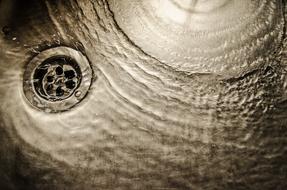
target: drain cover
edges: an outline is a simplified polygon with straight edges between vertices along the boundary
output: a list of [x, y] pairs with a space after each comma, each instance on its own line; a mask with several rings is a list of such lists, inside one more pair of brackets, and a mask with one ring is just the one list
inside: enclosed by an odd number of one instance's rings
[[86, 96], [92, 81], [92, 70], [86, 57], [79, 51], [66, 47], [56, 47], [43, 51], [31, 60], [27, 66], [24, 75], [24, 80], [23, 85], [24, 93], [28, 101], [36, 108], [49, 112], [56, 112], [65, 111], [76, 105], [78, 103]]

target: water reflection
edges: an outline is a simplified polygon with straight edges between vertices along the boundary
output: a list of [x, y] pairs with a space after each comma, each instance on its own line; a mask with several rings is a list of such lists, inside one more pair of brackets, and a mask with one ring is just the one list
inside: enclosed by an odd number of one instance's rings
[[[12, 30], [7, 34], [1, 34], [0, 43], [0, 102], [0, 142], [0, 167], [0, 178], [5, 189], [179, 189], [282, 189], [286, 188], [286, 90], [285, 45], [282, 41], [285, 35], [284, 26], [283, 1], [241, 1], [240, 7], [233, 7], [239, 1], [199, 1], [195, 3], [196, 14], [207, 7], [225, 11], [210, 11], [219, 16], [228, 13], [232, 21], [225, 20], [221, 25], [211, 21], [206, 23], [201, 22], [194, 28], [195, 17], [189, 20], [176, 15], [176, 11], [181, 11], [170, 1], [64, 1], [47, 1], [43, 3], [36, 0], [20, 4], [9, 22], [4, 24]], [[27, 64], [41, 52], [60, 46], [67, 46], [77, 50], [87, 57], [93, 69], [93, 74], [96, 78], [83, 102], [66, 112], [51, 114], [35, 109], [26, 101], [23, 91], [23, 74]], [[225, 2], [230, 4], [232, 11], [218, 5]], [[185, 7], [189, 1], [176, 1]], [[169, 13], [160, 8], [165, 6], [170, 7]], [[208, 16], [207, 11], [201, 14], [203, 19]], [[206, 35], [202, 30], [212, 31]], [[217, 32], [224, 27], [228, 30]], [[232, 18], [237, 18], [238, 25]]]

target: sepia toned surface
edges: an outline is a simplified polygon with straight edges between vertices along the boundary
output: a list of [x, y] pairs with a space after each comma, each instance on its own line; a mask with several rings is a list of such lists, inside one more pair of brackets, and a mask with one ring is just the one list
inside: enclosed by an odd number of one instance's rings
[[[0, 7], [0, 106], [0, 189], [16, 190], [93, 189], [144, 189], [241, 190], [283, 190], [287, 188], [287, 122], [286, 101], [287, 93], [285, 13], [286, 2], [282, 0], [138, 0], [75, 0], [66, 1], [42, 0], [18, 1], [0, 0]], [[38, 109], [26, 96], [25, 90], [35, 93], [32, 88], [26, 89], [25, 83], [32, 83], [23, 76], [32, 62], [48, 50], [57, 51], [62, 47], [70, 47], [88, 60], [93, 72], [90, 73], [92, 80], [88, 93], [67, 111], [60, 108], [52, 114], [48, 104], [42, 106], [48, 109]]]

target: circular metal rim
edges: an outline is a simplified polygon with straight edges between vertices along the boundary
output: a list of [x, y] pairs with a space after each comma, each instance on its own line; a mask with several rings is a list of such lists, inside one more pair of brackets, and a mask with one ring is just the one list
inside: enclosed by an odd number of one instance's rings
[[[93, 74], [91, 67], [87, 58], [81, 52], [68, 47], [55, 47], [41, 52], [30, 61], [26, 67], [23, 78], [23, 88], [24, 94], [26, 98], [32, 106], [38, 109], [42, 110], [46, 112], [59, 112], [66, 111], [78, 104], [87, 94], [92, 82]], [[66, 99], [58, 101], [51, 101], [47, 100], [42, 97], [37, 93], [35, 88], [33, 82], [34, 73], [38, 66], [39, 66], [46, 60], [52, 57], [56, 57], [57, 56], [64, 56], [72, 58], [78, 64], [81, 71], [82, 76], [81, 81], [72, 96], [71, 96]]]
[[[62, 58], [66, 59], [67, 58], [72, 60], [70, 60], [70, 64], [72, 63], [72, 65], [70, 65], [74, 70], [77, 74], [79, 74], [80, 74], [81, 77], [82, 75], [81, 68], [74, 68], [73, 65], [77, 65], [75, 66], [79, 67], [79, 64], [73, 59], [69, 56], [56, 56], [49, 58], [45, 60], [45, 61], [40, 64], [40, 68], [42, 64], [48, 64], [44, 62], [54, 61], [56, 58], [56, 60], [60, 58], [61, 60]], [[56, 100], [50, 100], [53, 101], [61, 101], [66, 99], [73, 95], [78, 88], [81, 81], [81, 79], [77, 79], [80, 81], [72, 91], [67, 97], [58, 97], [54, 99]], [[41, 96], [41, 92], [40, 94], [39, 90], [40, 89], [36, 90], [36, 86], [34, 84], [34, 88], [37, 93], [37, 95], [38, 93], [40, 97]], [[49, 98], [47, 97], [43, 97], [43, 96], [41, 97], [49, 101]], [[45, 93], [45, 90], [42, 85], [42, 88]], [[38, 68], [36, 68], [35, 70], [36, 72]], [[79, 73], [78, 73], [77, 72], [78, 69], [79, 71]], [[34, 73], [35, 75], [35, 72]]]

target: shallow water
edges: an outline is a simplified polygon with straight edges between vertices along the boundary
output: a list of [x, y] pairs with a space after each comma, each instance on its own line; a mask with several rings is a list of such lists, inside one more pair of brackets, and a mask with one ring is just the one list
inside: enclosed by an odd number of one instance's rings
[[[12, 5], [11, 12], [1, 16], [1, 28], [5, 27], [0, 36], [0, 142], [0, 183], [4, 189], [216, 189], [287, 189], [287, 143], [286, 80], [285, 1], [276, 0], [232, 1], [219, 0], [215, 3], [211, 1], [176, 1], [179, 5], [169, 1], [152, 0], [144, 1], [111, 0], [95, 1], [60, 1], [56, 4], [52, 1], [39, 2], [35, 0], [28, 3], [18, 3]], [[76, 105], [67, 111], [54, 113], [37, 109], [26, 99], [23, 87], [24, 72], [31, 60], [39, 55], [45, 50], [61, 46], [70, 47], [82, 53], [89, 61], [93, 71], [92, 82], [88, 94]]]

